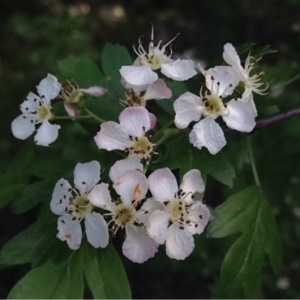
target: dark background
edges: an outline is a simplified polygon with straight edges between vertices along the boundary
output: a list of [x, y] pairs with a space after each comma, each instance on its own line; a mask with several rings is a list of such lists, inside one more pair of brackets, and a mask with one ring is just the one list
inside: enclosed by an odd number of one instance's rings
[[[220, 60], [224, 43], [230, 42], [236, 45], [253, 42], [260, 46], [268, 45], [279, 52], [264, 57], [264, 62], [272, 66], [289, 65], [288, 71], [293, 70], [295, 75], [298, 71], [300, 54], [300, 0], [244, 0], [239, 1], [227, 0], [163, 0], [92, 1], [32, 0], [1, 0], [0, 5], [0, 124], [1, 128], [0, 151], [0, 169], [3, 173], [12, 159], [21, 149], [22, 143], [11, 136], [10, 123], [19, 113], [18, 106], [27, 94], [48, 72], [55, 74], [57, 60], [80, 55], [84, 53], [99, 64], [101, 49], [106, 42], [125, 44], [133, 55], [132, 46], [140, 37], [149, 35], [152, 23], [155, 27], [156, 36], [166, 41], [180, 31], [180, 36], [173, 44], [174, 53], [186, 56], [191, 56], [213, 65], [215, 58]], [[259, 170], [264, 184], [271, 195], [285, 250], [284, 269], [281, 281], [287, 280], [289, 284], [288, 288], [280, 288], [269, 267], [265, 267], [261, 294], [261, 298], [299, 298], [299, 245], [300, 229], [298, 208], [299, 202], [299, 155], [300, 127], [299, 120], [294, 120], [283, 125], [274, 125], [271, 129], [257, 137], [257, 143], [263, 142], [265, 149], [257, 150]], [[229, 241], [212, 240], [206, 243], [202, 236], [197, 241], [198, 252], [183, 262], [166, 260], [163, 250], [155, 260], [141, 266], [124, 261], [135, 298], [212, 298], [218, 296], [218, 272]], [[8, 205], [0, 213], [0, 246], [34, 221], [36, 211], [21, 215], [13, 215]], [[4, 298], [19, 278], [28, 270], [28, 266], [8, 268], [0, 267], [0, 298]], [[290, 109], [300, 105], [298, 85], [295, 81], [278, 101], [280, 109]], [[213, 183], [207, 196], [212, 201], [221, 194], [226, 194], [217, 183]]]

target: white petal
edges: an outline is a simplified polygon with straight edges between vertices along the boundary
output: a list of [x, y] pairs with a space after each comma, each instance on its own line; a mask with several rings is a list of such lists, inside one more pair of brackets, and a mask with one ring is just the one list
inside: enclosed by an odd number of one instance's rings
[[51, 211], [55, 214], [60, 215], [61, 215], [65, 212], [65, 208], [68, 206], [69, 200], [72, 194], [71, 191], [72, 188], [68, 181], [62, 178], [56, 183], [52, 196], [52, 198], [50, 204]]
[[139, 222], [144, 224], [147, 228], [149, 225], [149, 218], [153, 212], [157, 210], [161, 210], [164, 211], [165, 207], [163, 204], [155, 200], [153, 199], [155, 198], [150, 198], [148, 199], [147, 199], [139, 210], [138, 213], [137, 218]]
[[81, 195], [84, 195], [88, 193], [96, 184], [100, 179], [100, 170], [101, 168], [99, 162], [95, 160], [87, 163], [77, 163], [74, 170], [74, 183], [80, 192]]
[[235, 100], [233, 99], [227, 103], [227, 114], [222, 115], [223, 119], [228, 127], [242, 132], [251, 132], [254, 128], [256, 124], [255, 121], [255, 117], [256, 113], [251, 102], [250, 101], [246, 102], [239, 100]]
[[90, 192], [87, 197], [90, 201], [90, 203], [105, 210], [113, 211], [115, 207], [116, 206], [112, 203], [109, 189], [109, 185], [105, 183], [101, 183], [96, 185], [95, 185], [93, 189]]
[[183, 81], [188, 79], [196, 75], [197, 73], [195, 69], [195, 63], [191, 60], [184, 60], [178, 59], [170, 63], [166, 63], [162, 64], [161, 69], [161, 73], [170, 78], [177, 81]]
[[72, 216], [68, 215], [66, 216], [62, 216], [58, 218], [57, 226], [58, 232], [57, 236], [60, 240], [65, 241], [66, 241], [70, 249], [75, 250], [76, 250], [80, 247], [82, 238], [82, 231], [80, 223], [78, 220], [72, 221]]
[[135, 106], [133, 107], [128, 107], [126, 108], [121, 112], [119, 117], [120, 125], [129, 135], [135, 137], [139, 137], [144, 136], [145, 132], [146, 132], [151, 128], [151, 124], [148, 110], [146, 108], [139, 106]]
[[175, 123], [176, 127], [181, 129], [185, 128], [193, 121], [199, 121], [202, 113], [203, 109], [201, 98], [189, 92], [186, 92], [176, 99], [173, 105], [174, 106], [175, 114]]
[[48, 74], [46, 78], [42, 79], [37, 87], [37, 90], [40, 96], [44, 99], [46, 103], [49, 103], [50, 101], [58, 96], [61, 89], [61, 84], [58, 82], [56, 77], [50, 74]]
[[148, 236], [145, 228], [141, 228], [134, 226], [130, 226], [126, 228], [126, 237], [122, 247], [123, 254], [129, 259], [134, 262], [138, 263], [142, 263], [151, 258], [155, 256], [155, 254], [158, 250], [158, 246], [153, 239]]
[[206, 226], [208, 222], [210, 219], [210, 212], [206, 205], [199, 201], [195, 201], [191, 207], [188, 215], [187, 220], [189, 220], [189, 223], [185, 225], [186, 229], [192, 234], [201, 234]]
[[25, 101], [20, 105], [20, 108], [23, 114], [27, 114], [29, 113], [36, 112], [37, 109], [40, 105], [41, 100], [40, 97], [35, 94], [31, 92], [29, 92], [27, 96]]
[[94, 212], [87, 214], [85, 217], [85, 226], [87, 238], [88, 242], [95, 248], [100, 248], [98, 247], [104, 248], [108, 245], [109, 239], [108, 226], [102, 215], [99, 214], [99, 213]]
[[225, 97], [231, 95], [238, 84], [240, 80], [240, 79], [237, 75], [236, 71], [230, 66], [218, 66], [213, 68], [209, 69], [205, 72], [205, 78], [206, 86], [211, 92], [214, 95]]
[[82, 110], [79, 110], [76, 106], [71, 104], [64, 101], [64, 106], [66, 111], [68, 115], [72, 117], [73, 116], [75, 116], [80, 115], [81, 111]]
[[166, 85], [164, 81], [165, 80], [159, 79], [157, 80], [147, 88], [146, 92], [143, 97], [145, 100], [156, 99], [156, 100], [163, 99], [168, 99], [172, 97], [172, 92]]
[[186, 202], [190, 202], [192, 201], [192, 197], [196, 192], [201, 193], [204, 191], [205, 187], [200, 171], [196, 169], [195, 169], [188, 171], [184, 176], [180, 187], [186, 194], [185, 198], [184, 198]]
[[166, 240], [169, 222], [169, 217], [167, 213], [163, 210], [155, 210], [150, 216], [148, 221], [149, 223], [147, 229], [149, 236], [159, 244], [164, 244]]
[[104, 149], [109, 151], [114, 150], [124, 150], [130, 146], [131, 144], [128, 133], [118, 124], [117, 123], [112, 121], [107, 121], [109, 122], [102, 123], [100, 129], [100, 130], [94, 138], [95, 141], [99, 149]]
[[120, 72], [121, 75], [128, 84], [136, 86], [147, 86], [151, 84], [158, 79], [158, 75], [153, 71], [152, 71], [150, 67], [146, 66], [125, 66], [121, 67]]
[[169, 227], [167, 234], [166, 245], [166, 254], [171, 258], [173, 258], [179, 260], [183, 260], [190, 255], [194, 248], [194, 240], [192, 234], [182, 226], [181, 228], [177, 225], [174, 224]]
[[160, 202], [164, 202], [172, 200], [174, 198], [175, 194], [178, 190], [178, 187], [176, 179], [174, 175], [169, 168], [161, 168], [151, 173], [148, 179], [149, 185], [149, 189], [155, 199], [156, 200]]
[[125, 173], [131, 170], [136, 170], [143, 171], [143, 165], [140, 161], [136, 156], [131, 156], [124, 159], [117, 161], [111, 168], [109, 172], [109, 176], [112, 181], [114, 182]]
[[118, 177], [116, 181], [114, 182], [113, 186], [116, 192], [120, 195], [123, 202], [127, 204], [131, 204], [133, 200], [138, 201], [144, 199], [146, 194], [148, 190], [148, 182], [146, 176], [141, 172], [136, 170], [132, 170], [123, 174], [122, 176]]
[[86, 94], [96, 97], [98, 97], [102, 96], [107, 93], [108, 90], [106, 88], [99, 86], [94, 86], [90, 87], [86, 89], [79, 89]]
[[224, 61], [228, 64], [232, 66], [237, 72], [240, 77], [240, 78], [242, 81], [246, 78], [244, 76], [245, 72], [242, 66], [241, 67], [241, 62], [239, 57], [234, 46], [230, 43], [226, 43], [224, 46], [223, 57]]
[[211, 154], [215, 154], [221, 150], [226, 144], [225, 136], [221, 128], [217, 122], [213, 118], [207, 117], [196, 124], [195, 124], [190, 134], [190, 141], [194, 147], [201, 149], [202, 147], [206, 147]]
[[46, 121], [43, 121], [39, 128], [38, 127], [37, 132], [34, 138], [36, 144], [38, 145], [45, 146], [49, 146], [49, 144], [53, 143], [58, 137], [58, 131], [60, 128], [60, 126], [55, 124], [51, 124], [48, 120], [44, 120]]
[[22, 114], [23, 115], [20, 115], [12, 121], [11, 125], [11, 129], [14, 136], [19, 139], [24, 140], [30, 136], [35, 130], [35, 126], [26, 116]]

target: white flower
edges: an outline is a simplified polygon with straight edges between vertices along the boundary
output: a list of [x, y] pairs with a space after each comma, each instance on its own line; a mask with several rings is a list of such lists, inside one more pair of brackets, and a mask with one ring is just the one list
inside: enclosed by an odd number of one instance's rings
[[50, 205], [52, 212], [60, 216], [58, 219], [58, 232], [57, 237], [63, 241], [66, 241], [71, 249], [76, 250], [81, 246], [82, 234], [81, 221], [84, 219], [86, 235], [90, 244], [96, 248], [103, 248], [107, 246], [109, 241], [108, 226], [102, 215], [93, 211], [93, 206], [88, 199], [87, 195], [100, 179], [100, 164], [96, 161], [92, 161], [87, 163], [78, 163], [75, 168], [74, 173], [74, 187], [71, 186], [68, 181], [62, 178], [56, 183], [53, 193]]
[[[234, 46], [230, 43], [224, 44], [223, 58], [227, 64], [233, 67], [236, 72], [238, 76], [240, 81], [244, 84], [245, 91], [243, 92], [248, 94], [253, 92], [262, 95], [267, 95], [268, 84], [265, 84], [262, 80], [263, 72], [258, 73], [254, 73], [255, 67], [255, 61], [253, 57], [249, 54], [246, 59], [244, 68], [242, 65], [239, 57]], [[250, 100], [256, 111], [255, 105], [252, 98]], [[248, 99], [248, 97], [245, 98]]]
[[125, 108], [120, 114], [119, 119], [119, 124], [113, 121], [103, 122], [100, 127], [100, 130], [94, 138], [95, 141], [99, 149], [104, 149], [110, 151], [115, 150], [119, 150], [127, 152], [129, 156], [133, 155], [137, 156], [141, 160], [147, 160], [152, 156], [154, 146], [144, 134], [152, 128], [153, 128], [153, 116], [149, 114], [146, 108], [139, 106]]
[[113, 182], [113, 187], [121, 198], [113, 202], [107, 184], [102, 183], [95, 186], [88, 196], [92, 204], [108, 211], [107, 215], [111, 217], [109, 224], [113, 224], [111, 229], [114, 235], [120, 228], [125, 229], [126, 235], [122, 248], [123, 253], [126, 257], [134, 262], [141, 263], [153, 257], [157, 251], [158, 246], [156, 242], [148, 236], [145, 227], [148, 223], [148, 217], [152, 211], [160, 208], [160, 204], [155, 201], [148, 200], [139, 208], [142, 199], [144, 199], [148, 189], [148, 184], [146, 176], [138, 170], [142, 167], [136, 157], [132, 157], [119, 161], [110, 169], [110, 177]]
[[48, 121], [52, 118], [51, 108], [51, 101], [58, 96], [61, 89], [61, 85], [53, 75], [48, 74], [46, 78], [42, 79], [37, 87], [38, 95], [31, 92], [28, 94], [26, 99], [20, 106], [22, 114], [13, 120], [11, 127], [13, 135], [17, 138], [23, 140], [27, 139], [35, 130], [37, 125], [39, 125], [37, 132], [34, 138], [36, 145], [47, 146], [56, 140], [58, 136], [59, 125], [52, 124]]
[[[248, 132], [252, 131], [255, 125], [255, 119], [256, 113], [251, 102], [252, 94], [243, 94], [241, 99], [231, 100], [224, 105], [223, 98], [231, 95], [239, 80], [234, 70], [228, 66], [219, 66], [214, 68], [210, 69], [205, 72], [206, 86], [208, 91], [203, 94], [201, 93], [200, 97], [188, 92], [185, 93], [175, 100], [174, 104], [175, 116], [175, 125], [179, 128], [185, 128], [193, 121], [197, 122], [194, 126], [190, 134], [190, 142], [196, 147], [200, 149], [205, 146], [211, 154], [215, 154], [221, 150], [226, 144], [225, 136], [221, 128], [215, 119], [221, 116], [228, 127], [243, 132]], [[202, 116], [205, 117], [201, 120]]]
[[154, 71], [160, 70], [162, 74], [176, 81], [184, 81], [196, 75], [195, 65], [192, 60], [183, 60], [179, 59], [175, 60], [171, 59], [172, 51], [168, 55], [168, 46], [176, 39], [177, 35], [167, 43], [163, 45], [161, 39], [155, 47], [154, 40], [154, 31], [152, 26], [151, 36], [151, 40], [149, 44], [148, 51], [145, 50], [140, 41], [137, 50], [134, 46], [134, 50], [138, 57], [135, 61], [133, 66], [125, 66], [121, 67], [120, 72], [123, 79], [132, 87], [136, 87], [141, 86], [145, 88], [157, 80], [159, 75]]
[[210, 214], [209, 210], [202, 202], [193, 200], [195, 194], [204, 192], [204, 184], [199, 171], [195, 169], [191, 170], [184, 175], [183, 180], [179, 188], [175, 177], [169, 168], [163, 168], [155, 171], [148, 177], [149, 187], [154, 199], [164, 205], [164, 209], [155, 211], [150, 215], [147, 230], [150, 236], [159, 244], [166, 244], [166, 253], [171, 258], [182, 260], [190, 255], [194, 248], [194, 242], [193, 235], [202, 233], [209, 220]]

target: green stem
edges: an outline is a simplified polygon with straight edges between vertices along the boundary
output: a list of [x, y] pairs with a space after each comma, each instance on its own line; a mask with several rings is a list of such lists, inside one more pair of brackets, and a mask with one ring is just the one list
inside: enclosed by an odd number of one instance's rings
[[74, 120], [84, 119], [88, 119], [92, 118], [88, 115], [83, 115], [85, 116], [53, 116], [53, 119], [58, 120]]
[[105, 122], [105, 120], [103, 120], [103, 119], [99, 117], [88, 109], [86, 108], [84, 108], [84, 111], [91, 117], [101, 123]]
[[251, 141], [251, 137], [249, 135], [247, 138], [248, 152], [251, 166], [254, 179], [257, 186], [259, 187], [261, 186], [257, 170], [254, 157], [253, 152]]

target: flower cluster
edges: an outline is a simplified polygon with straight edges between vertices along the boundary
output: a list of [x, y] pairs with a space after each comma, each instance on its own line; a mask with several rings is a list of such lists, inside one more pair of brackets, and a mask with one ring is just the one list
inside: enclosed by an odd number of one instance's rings
[[[195, 246], [193, 235], [202, 233], [210, 219], [210, 210], [200, 199], [206, 189], [200, 171], [193, 168], [183, 175], [180, 185], [171, 169], [167, 167], [148, 170], [154, 155], [159, 153], [159, 148], [152, 140], [152, 134], [156, 129], [160, 121], [156, 115], [148, 110], [147, 100], [171, 99], [172, 92], [165, 82], [165, 77], [175, 81], [185, 81], [197, 75], [195, 62], [191, 60], [172, 58], [171, 44], [177, 36], [165, 44], [160, 41], [155, 45], [154, 31], [152, 27], [151, 38], [148, 48], [144, 48], [140, 39], [138, 47], [133, 49], [137, 55], [133, 65], [122, 66], [119, 70], [122, 84], [126, 90], [125, 97], [119, 101], [125, 107], [119, 115], [118, 121], [104, 121], [96, 116], [96, 120], [101, 122], [100, 129], [93, 138], [99, 150], [116, 151], [124, 158], [114, 162], [109, 171], [109, 178], [100, 182], [101, 174], [101, 167], [98, 161], [76, 164], [74, 172], [74, 186], [63, 177], [56, 183], [50, 205], [52, 212], [59, 216], [57, 222], [58, 238], [66, 242], [71, 249], [76, 250], [80, 247], [82, 238], [82, 220], [88, 242], [95, 248], [105, 248], [109, 243], [110, 236], [114, 237], [120, 229], [126, 233], [122, 248], [123, 254], [134, 262], [142, 263], [155, 255], [159, 246], [165, 244], [167, 255], [171, 258], [182, 260], [190, 255]], [[174, 123], [177, 128], [184, 129], [193, 123], [189, 137], [192, 145], [200, 149], [205, 146], [211, 154], [216, 154], [225, 146], [226, 142], [223, 130], [216, 120], [220, 115], [228, 127], [243, 132], [253, 131], [257, 114], [252, 93], [265, 94], [267, 86], [261, 81], [261, 73], [254, 74], [254, 59], [249, 55], [243, 67], [235, 48], [229, 43], [224, 46], [223, 58], [227, 65], [216, 66], [205, 70], [200, 68], [205, 80], [205, 87], [196, 95], [188, 91], [176, 98], [173, 105], [175, 112]], [[57, 139], [60, 126], [49, 122], [56, 118], [52, 113], [51, 100], [63, 101], [67, 113], [73, 120], [83, 113], [84, 103], [84, 94], [98, 97], [110, 92], [106, 88], [95, 86], [81, 89], [74, 80], [66, 80], [61, 85], [53, 75], [49, 75], [37, 85], [38, 96], [31, 91], [20, 107], [22, 114], [12, 121], [12, 132], [18, 139], [26, 139], [38, 128], [34, 139], [37, 145], [47, 146]], [[90, 113], [89, 117], [95, 117], [95, 113]]]

